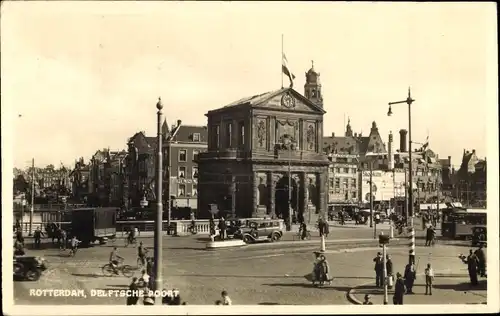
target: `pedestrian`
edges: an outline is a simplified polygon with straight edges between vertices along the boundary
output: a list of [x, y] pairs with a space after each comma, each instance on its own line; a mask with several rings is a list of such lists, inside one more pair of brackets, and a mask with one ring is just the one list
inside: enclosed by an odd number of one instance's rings
[[328, 238], [329, 232], [329, 225], [327, 221], [325, 221], [324, 224], [324, 232], [325, 238]]
[[403, 279], [401, 273], [398, 272], [396, 275], [397, 278], [395, 284], [395, 289], [393, 299], [393, 304], [396, 305], [403, 305], [403, 298], [405, 294], [405, 284]]
[[486, 277], [486, 255], [483, 248], [483, 244], [480, 244], [478, 249], [475, 252], [475, 254], [478, 260], [478, 271], [480, 276], [482, 277]]
[[227, 227], [226, 222], [224, 218], [225, 217], [221, 217], [219, 221], [218, 227], [220, 231], [220, 238], [222, 241], [225, 240], [226, 236], [226, 231]]
[[370, 301], [371, 297], [369, 294], [367, 294], [364, 296], [364, 300], [363, 305], [372, 305], [374, 304]]
[[434, 272], [432, 268], [430, 263], [428, 263], [426, 268], [425, 271], [426, 284], [425, 289], [425, 295], [432, 295], [432, 288], [434, 277]]
[[150, 289], [149, 287], [145, 287], [144, 290], [143, 305], [154, 305], [155, 303], [154, 299], [152, 295], [150, 295]]
[[61, 240], [60, 249], [65, 250], [66, 250], [67, 244], [67, 232], [65, 230], [61, 230]]
[[320, 285], [324, 285], [324, 282], [329, 282], [331, 285], [331, 281], [329, 277], [329, 265], [324, 255], [320, 255], [319, 260], [320, 260], [319, 265]]
[[321, 279], [320, 272], [320, 252], [315, 252], [315, 259], [313, 263], [312, 282], [313, 286], [317, 285], [316, 284], [316, 282], [320, 282], [320, 277]]
[[307, 226], [305, 222], [301, 222], [299, 230], [301, 234], [301, 240], [305, 240], [307, 237]]
[[390, 255], [387, 254], [386, 257], [386, 265], [387, 277], [389, 281], [388, 283], [388, 287], [390, 290], [393, 286], [393, 263]]
[[428, 227], [426, 231], [426, 239], [425, 246], [431, 246], [433, 243], [434, 245], [435, 231], [432, 225]]
[[375, 262], [374, 268], [376, 275], [376, 287], [382, 287], [383, 285], [383, 260], [382, 255], [379, 251], [376, 256], [373, 260], [373, 262]]
[[127, 297], [126, 302], [127, 305], [137, 305], [138, 299], [139, 301], [138, 288], [138, 284], [137, 286], [138, 278], [133, 276], [131, 284], [129, 286], [130, 293]]
[[324, 234], [324, 222], [322, 218], [321, 217], [318, 221], [318, 225], [319, 235], [321, 238]]
[[141, 272], [142, 274], [139, 280], [140, 285], [143, 287], [149, 287], [150, 280], [150, 276], [148, 275], [146, 270], [143, 269]]
[[471, 248], [469, 255], [466, 260], [467, 266], [468, 264], [468, 271], [470, 279], [470, 283], [472, 287], [478, 285], [478, 259], [476, 255], [474, 254], [472, 249]]
[[416, 278], [416, 270], [415, 266], [413, 262], [410, 262], [410, 263], [406, 265], [404, 276], [406, 288], [407, 288], [407, 294], [414, 294], [413, 289], [414, 282]]
[[41, 238], [43, 234], [43, 231], [42, 233], [41, 229], [39, 225], [34, 232], [33, 237], [34, 235], [34, 247], [38, 249], [40, 249], [41, 245]]
[[229, 296], [228, 295], [227, 290], [226, 292], [225, 290], [221, 292], [222, 299], [222, 303], [224, 303], [221, 305], [232, 305], [232, 302]]

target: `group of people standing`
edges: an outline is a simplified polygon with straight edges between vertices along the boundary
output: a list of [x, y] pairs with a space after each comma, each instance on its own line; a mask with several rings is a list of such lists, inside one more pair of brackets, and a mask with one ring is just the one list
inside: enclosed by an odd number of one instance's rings
[[[403, 301], [404, 295], [416, 294], [413, 291], [414, 283], [417, 277], [417, 268], [413, 260], [410, 260], [406, 266], [403, 274], [396, 272], [396, 280], [393, 281], [394, 275], [394, 269], [392, 260], [390, 255], [386, 255], [385, 265], [386, 265], [388, 288], [390, 289], [394, 287], [393, 304], [396, 305], [403, 305]], [[386, 280], [384, 280], [384, 260], [382, 253], [378, 252], [376, 257], [373, 259], [374, 263], [375, 277], [376, 279], [375, 283], [377, 288], [383, 288], [385, 284]], [[434, 277], [434, 273], [430, 263], [426, 267], [425, 272], [426, 290], [425, 295], [432, 295], [432, 289]]]
[[460, 257], [464, 263], [468, 265], [468, 272], [471, 286], [478, 286], [478, 275], [481, 277], [486, 277], [486, 254], [483, 248], [483, 245], [480, 245], [478, 249], [474, 252], [471, 248], [467, 257], [463, 256]]

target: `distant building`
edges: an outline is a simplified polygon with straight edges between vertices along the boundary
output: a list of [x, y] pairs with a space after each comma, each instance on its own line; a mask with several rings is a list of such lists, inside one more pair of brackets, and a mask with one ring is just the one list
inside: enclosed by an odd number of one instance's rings
[[[199, 171], [197, 161], [198, 155], [207, 150], [208, 138], [207, 126], [201, 126], [181, 125], [178, 131], [172, 141], [170, 151], [168, 146], [168, 142], [163, 142], [164, 160], [164, 170], [167, 170], [169, 150], [171, 155], [170, 194], [173, 198], [173, 204], [178, 207], [190, 207], [193, 209], [197, 209]], [[168, 179], [164, 177], [164, 189], [168, 189]], [[165, 137], [170, 134], [165, 122]], [[166, 171], [164, 176], [168, 177]]]
[[[171, 144], [171, 157], [170, 194], [174, 206], [183, 207], [187, 206], [197, 209], [198, 183], [198, 169], [196, 159], [199, 153], [206, 151], [207, 145], [207, 127], [201, 126], [181, 125]], [[126, 170], [128, 181], [129, 207], [139, 207], [141, 199], [145, 196], [151, 204], [156, 200], [154, 187], [155, 183], [155, 169], [157, 141], [156, 137], [147, 137], [142, 131], [130, 138], [128, 145], [128, 156], [126, 160]], [[168, 196], [168, 176], [167, 172], [169, 149], [167, 140], [171, 130], [165, 120], [162, 126], [163, 142], [163, 197], [165, 206]]]
[[455, 197], [467, 207], [469, 206], [474, 207], [485, 207], [487, 198], [486, 193], [487, 186], [486, 159], [481, 159], [477, 156], [475, 148], [471, 151], [466, 151], [464, 148], [464, 151], [460, 168], [457, 172], [456, 177]]
[[72, 194], [71, 199], [76, 203], [83, 203], [87, 201], [87, 198], [90, 192], [89, 191], [90, 165], [85, 164], [83, 157], [81, 157], [75, 164], [74, 169], [70, 173], [70, 177], [72, 185], [72, 191], [71, 189]]

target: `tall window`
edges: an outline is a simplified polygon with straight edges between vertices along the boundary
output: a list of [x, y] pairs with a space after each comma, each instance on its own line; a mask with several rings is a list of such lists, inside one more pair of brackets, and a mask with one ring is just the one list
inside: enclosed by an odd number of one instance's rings
[[193, 150], [193, 161], [196, 161], [198, 157], [199, 151], [200, 150]]
[[227, 123], [226, 126], [226, 148], [231, 148], [232, 146], [232, 123]]
[[179, 161], [184, 162], [188, 161], [187, 160], [187, 150], [179, 150]]
[[179, 167], [178, 177], [181, 178], [185, 178], [186, 176], [186, 167], [184, 166], [180, 166], [182, 167]]
[[329, 181], [329, 185], [330, 189], [333, 189], [334, 187], [334, 179], [330, 179]]
[[217, 149], [220, 147], [220, 126], [218, 125], [212, 127], [212, 136], [211, 134], [212, 140], [212, 146]]
[[352, 191], [351, 193], [351, 197], [354, 199], [356, 199], [357, 195], [357, 192], [356, 191]]
[[192, 194], [193, 196], [197, 196], [198, 195], [197, 188], [197, 184], [193, 184], [192, 187]]
[[344, 168], [343, 171], [344, 173], [348, 174], [349, 172], [349, 168]]
[[245, 144], [245, 125], [244, 121], [240, 121], [239, 126], [239, 145], [241, 146]]
[[340, 173], [340, 168], [335, 168], [335, 172], [338, 173]]
[[197, 179], [198, 177], [198, 167], [193, 166], [192, 169], [192, 179]]
[[346, 178], [344, 179], [343, 180], [343, 188], [347, 188], [348, 186], [348, 179]]
[[340, 179], [335, 179], [335, 189], [339, 189], [340, 187]]
[[357, 179], [352, 179], [351, 184], [352, 188], [356, 188], [356, 183], [357, 185], [356, 180]]
[[200, 133], [193, 133], [193, 142], [200, 142]]
[[178, 187], [178, 196], [185, 196], [186, 194], [186, 185], [184, 184], [179, 184]]

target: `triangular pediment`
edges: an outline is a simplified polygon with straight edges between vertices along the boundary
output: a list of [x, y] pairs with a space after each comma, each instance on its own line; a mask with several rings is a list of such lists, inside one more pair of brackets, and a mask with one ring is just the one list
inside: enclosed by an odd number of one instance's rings
[[276, 110], [307, 113], [322, 114], [327, 113], [323, 109], [293, 89], [291, 88], [285, 88], [280, 90], [270, 93], [256, 102], [252, 102], [252, 107], [265, 108]]

